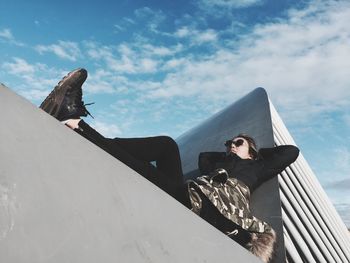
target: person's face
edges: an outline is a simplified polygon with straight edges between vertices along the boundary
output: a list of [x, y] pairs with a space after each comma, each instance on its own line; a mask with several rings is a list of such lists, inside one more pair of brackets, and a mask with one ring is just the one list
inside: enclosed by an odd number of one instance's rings
[[240, 157], [242, 159], [251, 159], [251, 157], [249, 153], [249, 145], [247, 141], [244, 138], [238, 137], [231, 140], [229, 140], [225, 143], [226, 147], [226, 151], [229, 155], [229, 153], [233, 153]]

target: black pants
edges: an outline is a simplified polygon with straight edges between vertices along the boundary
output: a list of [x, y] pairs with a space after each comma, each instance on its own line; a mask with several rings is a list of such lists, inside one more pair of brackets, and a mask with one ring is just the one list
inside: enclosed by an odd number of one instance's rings
[[[187, 196], [183, 180], [183, 175], [180, 156], [178, 147], [175, 141], [171, 138], [167, 136], [163, 136], [140, 138], [116, 138], [112, 139], [104, 137], [82, 120], [79, 123], [79, 129], [75, 129], [75, 131], [116, 158], [137, 172], [150, 181], [158, 186], [166, 192], [182, 203], [187, 206], [189, 202]], [[151, 162], [155, 162], [155, 166], [154, 166]]]
[[234, 223], [228, 219], [223, 216], [219, 211], [206, 196], [202, 193], [200, 189], [196, 192], [200, 195], [202, 202], [202, 208], [200, 212], [200, 216], [209, 223], [227, 235], [232, 239], [241, 245], [245, 247], [247, 243], [251, 241], [251, 234], [240, 226]]

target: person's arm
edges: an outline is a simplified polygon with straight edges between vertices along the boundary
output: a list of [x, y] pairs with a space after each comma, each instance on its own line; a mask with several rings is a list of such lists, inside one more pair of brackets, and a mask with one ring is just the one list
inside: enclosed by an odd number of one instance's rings
[[280, 173], [288, 166], [296, 160], [299, 154], [299, 150], [296, 146], [290, 145], [284, 145], [271, 148], [266, 148], [260, 149], [258, 154], [263, 164], [263, 170], [259, 176], [259, 180], [261, 183], [266, 181]]
[[203, 152], [199, 154], [198, 163], [198, 167], [202, 175], [208, 174], [215, 169], [215, 165], [216, 163], [224, 160], [226, 155], [226, 153], [224, 152]]

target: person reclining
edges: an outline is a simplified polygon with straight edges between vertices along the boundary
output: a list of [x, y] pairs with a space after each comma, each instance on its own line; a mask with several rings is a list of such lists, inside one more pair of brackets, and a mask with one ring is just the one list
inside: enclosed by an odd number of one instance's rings
[[[82, 99], [82, 86], [87, 78], [87, 70], [80, 68], [69, 73], [59, 82], [41, 104], [39, 107], [82, 136], [107, 152], [162, 189], [234, 240], [246, 248], [266, 262], [272, 258], [276, 236], [274, 231], [270, 225], [253, 216], [250, 211], [250, 194], [259, 186], [282, 171], [289, 165], [295, 161], [299, 153], [299, 149], [291, 145], [287, 145], [257, 150], [256, 144], [253, 138], [245, 134], [240, 134], [225, 142], [226, 152], [208, 152], [200, 153], [198, 163], [201, 176], [184, 184], [181, 160], [177, 143], [171, 137], [161, 136], [138, 138], [106, 138], [91, 127], [81, 118], [90, 115]], [[155, 166], [150, 162], [155, 162]]]
[[192, 210], [257, 256], [265, 262], [269, 262], [273, 256], [274, 246], [276, 240], [276, 236], [275, 232], [269, 224], [260, 220], [252, 215], [250, 211], [250, 195], [261, 185], [284, 170], [289, 165], [295, 161], [299, 154], [299, 150], [296, 146], [290, 145], [285, 145], [269, 148], [263, 148], [258, 151], [254, 139], [246, 134], [240, 134], [225, 142], [226, 152], [203, 152], [199, 154], [198, 166], [202, 176], [188, 182], [188, 186], [191, 200]]

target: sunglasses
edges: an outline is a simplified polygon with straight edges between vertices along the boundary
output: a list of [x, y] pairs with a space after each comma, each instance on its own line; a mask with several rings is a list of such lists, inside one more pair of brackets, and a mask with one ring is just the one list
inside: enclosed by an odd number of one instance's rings
[[239, 139], [235, 141], [233, 140], [227, 140], [224, 145], [227, 147], [231, 146], [233, 144], [237, 147], [241, 147], [239, 146], [243, 145], [244, 141], [243, 139]]

